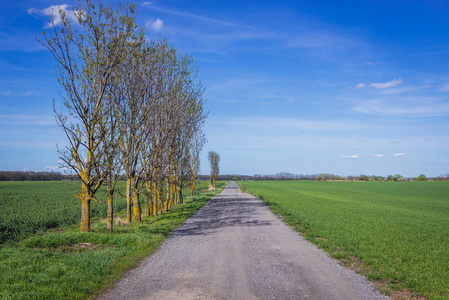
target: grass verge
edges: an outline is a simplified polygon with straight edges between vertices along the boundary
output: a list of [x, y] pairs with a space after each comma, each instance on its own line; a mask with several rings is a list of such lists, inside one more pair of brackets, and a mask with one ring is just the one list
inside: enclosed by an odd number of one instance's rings
[[307, 239], [350, 268], [364, 275], [378, 286], [380, 291], [397, 299], [449, 299], [449, 184], [445, 182], [353, 182], [255, 181], [239, 183], [243, 190], [247, 189], [266, 203], [274, 213], [295, 230], [299, 232]]
[[192, 199], [187, 196], [184, 204], [173, 208], [168, 212], [156, 217], [146, 217], [139, 223], [126, 224], [120, 220], [125, 219], [124, 212], [120, 212], [116, 218], [118, 222], [113, 233], [108, 232], [103, 218], [95, 218], [92, 222], [92, 232], [80, 234], [78, 225], [75, 225], [39, 233], [20, 241], [8, 241], [0, 247], [0, 299], [91, 299], [98, 295], [122, 277], [124, 273], [134, 267], [144, 258], [158, 249], [168, 235], [207, 202], [214, 195], [220, 192], [227, 183], [217, 181], [217, 191], [208, 191]]

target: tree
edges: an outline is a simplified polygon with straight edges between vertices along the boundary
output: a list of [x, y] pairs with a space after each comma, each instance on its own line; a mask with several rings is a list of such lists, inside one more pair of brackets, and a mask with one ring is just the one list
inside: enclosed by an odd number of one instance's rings
[[413, 179], [416, 181], [427, 181], [428, 179], [424, 174], [421, 174], [417, 177]]
[[[77, 19], [77, 24], [72, 25], [62, 9], [50, 15], [50, 27], [42, 32], [42, 37], [37, 40], [49, 50], [56, 62], [57, 79], [64, 91], [62, 101], [67, 113], [54, 109], [58, 124], [66, 135], [69, 143], [64, 149], [57, 149], [65, 166], [69, 167], [78, 175], [82, 182], [82, 192], [77, 196], [81, 201], [81, 220], [80, 229], [82, 233], [90, 230], [90, 204], [98, 190], [107, 176], [102, 167], [107, 159], [107, 151], [116, 151], [107, 134], [108, 108], [106, 102], [110, 95], [110, 91], [113, 76], [129, 53], [129, 45], [135, 41], [136, 30], [135, 7], [131, 4], [121, 6], [116, 11], [99, 3], [95, 6], [91, 0], [86, 0], [83, 6], [80, 1], [73, 11]], [[56, 19], [60, 20], [60, 24], [56, 24]]]
[[213, 151], [209, 151], [208, 156], [209, 161], [211, 166], [210, 183], [211, 186], [214, 190], [215, 188], [215, 184], [219, 174], [219, 164], [220, 158], [219, 154]]
[[[137, 48], [131, 47], [130, 54], [124, 62], [123, 66], [118, 73], [119, 81], [117, 85], [118, 94], [115, 97], [115, 101], [118, 108], [117, 114], [119, 130], [121, 136], [120, 143], [120, 149], [121, 165], [125, 172], [126, 180], [127, 222], [131, 222], [131, 216], [134, 215], [134, 221], [141, 221], [141, 209], [139, 199], [139, 184], [144, 172], [144, 167], [141, 161], [142, 152], [148, 137], [150, 128], [145, 126], [147, 118], [151, 111], [151, 97], [147, 92], [147, 78], [152, 76], [148, 73], [151, 68], [148, 64], [148, 60], [149, 47], [143, 44], [143, 33], [138, 38]], [[132, 206], [133, 212], [130, 211]]]

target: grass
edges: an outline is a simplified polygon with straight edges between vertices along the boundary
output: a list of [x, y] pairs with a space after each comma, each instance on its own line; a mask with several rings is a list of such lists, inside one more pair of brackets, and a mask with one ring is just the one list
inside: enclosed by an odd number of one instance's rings
[[305, 181], [255, 181], [239, 183], [243, 189], [247, 189], [264, 200], [275, 214], [281, 215], [284, 221], [334, 257], [342, 261], [378, 284], [382, 291], [395, 297], [425, 297], [429, 299], [449, 299], [449, 183], [445, 182], [327, 182]]
[[[105, 220], [99, 217], [93, 219], [92, 232], [80, 234], [77, 224], [38, 233], [19, 241], [9, 240], [0, 247], [0, 299], [83, 299], [95, 297], [115, 282], [128, 270], [159, 247], [167, 236], [206, 203], [211, 196], [217, 193], [225, 186], [225, 182], [217, 182], [217, 191], [207, 192], [198, 196], [193, 200], [189, 197], [185, 197], [185, 204], [175, 207], [165, 214], [155, 217], [145, 217], [140, 223], [122, 224], [115, 227], [115, 232], [111, 233], [107, 232]], [[117, 215], [116, 220], [125, 219], [124, 210]], [[201, 186], [205, 188], [205, 182]]]

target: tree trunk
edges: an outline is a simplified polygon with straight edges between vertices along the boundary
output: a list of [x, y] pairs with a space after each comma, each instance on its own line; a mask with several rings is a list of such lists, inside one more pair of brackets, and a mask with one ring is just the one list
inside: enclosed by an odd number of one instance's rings
[[127, 210], [127, 222], [130, 223], [131, 221], [131, 179], [129, 178], [127, 178], [126, 192]]
[[156, 216], [157, 216], [159, 212], [158, 209], [158, 204], [160, 196], [159, 195], [158, 181], [154, 181], [156, 182], [153, 182], [153, 214], [151, 215]]
[[108, 188], [108, 196], [107, 203], [108, 207], [107, 208], [107, 230], [111, 232], [113, 231], [113, 195], [114, 191], [112, 189]]
[[171, 192], [170, 184], [168, 178], [166, 180], [166, 201], [164, 207], [164, 211], [168, 211], [169, 207], [170, 197], [170, 190]]
[[183, 204], [183, 201], [182, 188], [179, 188], [178, 193], [178, 204]]
[[191, 189], [191, 196], [194, 197], [195, 192], [195, 188], [196, 182], [194, 181], [193, 180], [190, 187]]
[[147, 202], [145, 215], [147, 216], [151, 216], [152, 214], [152, 194], [151, 181], [146, 181], [145, 184], [148, 196]]
[[80, 232], [89, 232], [90, 230], [90, 205], [91, 199], [89, 191], [89, 188], [83, 181], [82, 186], [82, 194], [81, 213]]
[[134, 221], [139, 222], [141, 221], [141, 208], [139, 200], [138, 181], [137, 179], [134, 179], [131, 186], [131, 192], [133, 204]]

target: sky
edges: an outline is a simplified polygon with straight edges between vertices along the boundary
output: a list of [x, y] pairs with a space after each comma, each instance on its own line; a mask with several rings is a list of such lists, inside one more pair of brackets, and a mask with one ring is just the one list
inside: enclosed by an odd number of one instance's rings
[[[199, 78], [206, 88], [205, 96], [208, 115], [204, 129], [208, 142], [203, 148], [201, 174], [209, 174], [207, 152], [212, 150], [220, 153], [220, 174], [274, 174], [278, 172], [301, 174], [331, 173], [345, 176], [362, 174], [386, 176], [390, 174], [439, 176], [449, 172], [449, 2], [442, 0], [378, 0], [338, 1], [328, 0], [278, 1], [234, 1], [156, 0], [136, 2], [138, 24], [144, 28], [147, 39], [156, 39], [166, 34], [181, 52], [192, 54], [199, 69]], [[57, 107], [61, 108], [60, 95], [63, 91], [56, 81], [53, 60], [49, 53], [35, 38], [48, 23], [48, 9], [57, 5], [68, 11], [77, 3], [71, 0], [26, 0], [22, 1], [2, 1], [0, 5], [0, 170], [59, 171], [57, 148], [67, 144], [65, 136], [56, 124], [53, 109], [53, 98]], [[109, 1], [116, 6], [118, 1]]]

